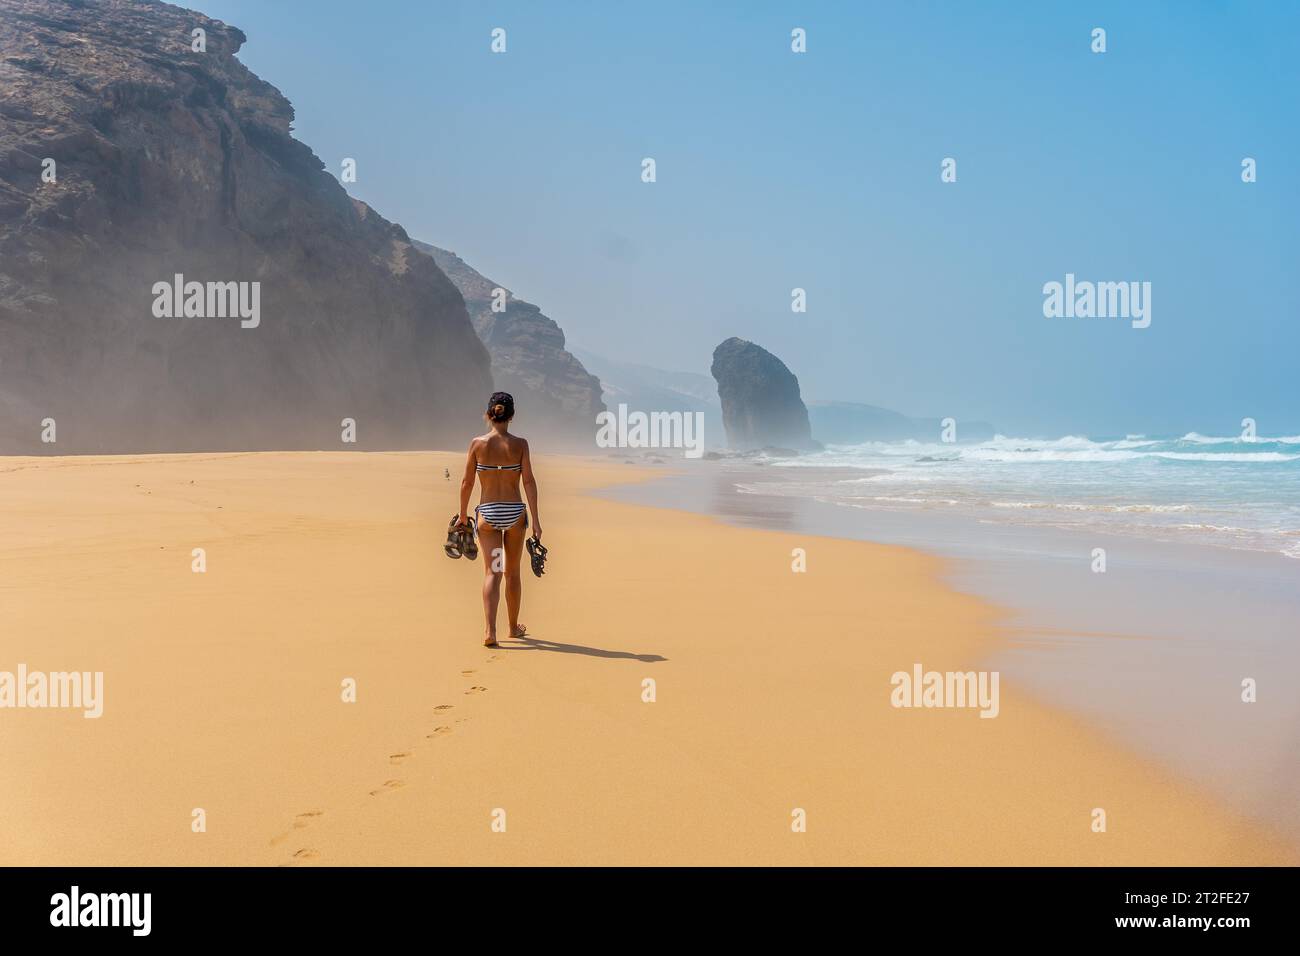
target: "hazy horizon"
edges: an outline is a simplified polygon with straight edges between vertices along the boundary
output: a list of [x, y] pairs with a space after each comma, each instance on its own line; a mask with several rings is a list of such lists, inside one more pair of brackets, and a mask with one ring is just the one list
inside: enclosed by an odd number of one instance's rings
[[[737, 0], [635, 4], [580, 0], [191, 0], [0, 0], [0, 572], [0, 726], [7, 731], [0, 856], [26, 883], [10, 900], [16, 932], [97, 927], [105, 939], [282, 925], [291, 941], [339, 940], [336, 897], [366, 941], [417, 893], [391, 893], [379, 867], [495, 868], [829, 867], [885, 870], [875, 921], [1055, 930], [1262, 928], [1286, 898], [1265, 886], [1268, 868], [1300, 865], [1300, 396], [1293, 384], [1300, 191], [1294, 189], [1300, 6], [1276, 3]], [[252, 868], [359, 869], [372, 893], [244, 890]], [[889, 870], [965, 867], [916, 887]]]
[[[297, 108], [296, 133], [337, 177], [344, 156], [358, 160], [358, 181], [344, 186], [418, 238], [449, 249], [559, 322], [571, 344], [615, 360], [707, 374], [713, 347], [735, 334], [777, 354], [799, 378], [805, 399], [862, 402], [920, 416], [984, 419], [1006, 434], [1236, 434], [1249, 416], [1264, 436], [1300, 433], [1300, 411], [1289, 360], [1300, 341], [1286, 281], [1293, 273], [1300, 194], [1286, 181], [1299, 141], [1286, 91], [1296, 89], [1297, 10], [1098, 5], [1089, 10], [935, 5], [862, 9], [852, 5], [658, 5], [652, 15], [585, 4], [541, 9], [524, 4], [386, 3], [387, 17], [359, 18], [353, 5], [200, 0], [198, 8], [247, 32], [240, 60], [283, 91]], [[1152, 283], [1150, 328], [1133, 328], [1127, 319], [1044, 318], [1043, 283], [1078, 280]], [[791, 289], [807, 290], [808, 313], [791, 313]], [[791, 53], [790, 30], [807, 30], [807, 53]], [[489, 51], [494, 27], [507, 30], [507, 53]], [[657, 160], [657, 182], [641, 182], [642, 157]], [[957, 182], [940, 182], [940, 162], [956, 158]], [[1107, 30], [1106, 53], [1089, 50], [1094, 26]], [[1257, 161], [1258, 182], [1242, 183], [1242, 158]]]

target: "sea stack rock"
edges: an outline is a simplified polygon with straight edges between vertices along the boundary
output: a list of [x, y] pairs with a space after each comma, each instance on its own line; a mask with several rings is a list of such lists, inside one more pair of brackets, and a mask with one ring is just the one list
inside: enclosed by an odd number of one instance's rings
[[769, 446], [799, 451], [814, 449], [808, 413], [801, 396], [797, 378], [779, 358], [752, 342], [733, 337], [720, 344], [714, 351], [711, 371], [717, 383], [728, 447], [745, 451]]
[[477, 272], [455, 253], [417, 240], [414, 246], [431, 257], [462, 294], [475, 330], [489, 352], [494, 388], [510, 392], [515, 399], [520, 433], [589, 449], [595, 439], [597, 414], [605, 410], [600, 383], [566, 347], [564, 331], [537, 306], [515, 297], [509, 289]]
[[475, 333], [460, 293], [430, 257], [415, 251], [405, 231], [344, 192], [337, 158], [329, 168], [291, 132], [295, 110], [281, 92], [249, 71], [236, 57], [246, 35], [203, 14], [150, 0], [0, 0], [0, 454], [134, 453], [156, 451], [461, 447], [482, 425], [482, 408], [491, 389], [488, 353]]

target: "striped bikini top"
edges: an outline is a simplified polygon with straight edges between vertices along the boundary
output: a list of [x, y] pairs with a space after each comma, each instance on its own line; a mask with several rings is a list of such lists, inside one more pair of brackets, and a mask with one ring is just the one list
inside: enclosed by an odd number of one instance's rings
[[507, 465], [490, 465], [478, 463], [475, 470], [479, 472], [486, 471], [521, 471], [522, 463]]

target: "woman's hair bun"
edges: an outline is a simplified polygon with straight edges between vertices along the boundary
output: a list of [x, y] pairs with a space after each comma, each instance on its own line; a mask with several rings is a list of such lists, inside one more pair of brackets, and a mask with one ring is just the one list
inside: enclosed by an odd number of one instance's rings
[[507, 421], [514, 417], [514, 401], [512, 396], [505, 392], [496, 392], [490, 397], [486, 416], [491, 420], [496, 422]]

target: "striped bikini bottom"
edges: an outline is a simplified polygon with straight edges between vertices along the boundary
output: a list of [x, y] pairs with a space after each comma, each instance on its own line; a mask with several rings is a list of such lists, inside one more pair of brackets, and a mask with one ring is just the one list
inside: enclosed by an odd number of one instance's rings
[[510, 529], [523, 514], [524, 516], [524, 527], [527, 528], [527, 516], [525, 512], [525, 504], [521, 502], [485, 502], [476, 507], [475, 512], [480, 520], [486, 519], [493, 528], [502, 531]]

